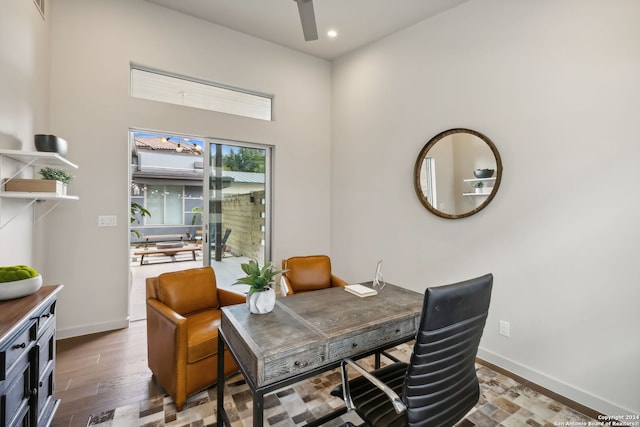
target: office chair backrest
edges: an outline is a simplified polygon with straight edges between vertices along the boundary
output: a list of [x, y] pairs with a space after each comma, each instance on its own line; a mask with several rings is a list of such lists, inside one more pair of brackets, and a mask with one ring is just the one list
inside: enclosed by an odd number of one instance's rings
[[479, 400], [479, 385], [475, 368], [475, 359], [487, 316], [491, 294], [493, 278], [492, 273], [487, 275], [454, 284], [426, 289], [421, 323], [405, 379], [404, 392], [404, 399], [407, 406], [407, 422], [409, 426], [451, 426], [463, 417]]

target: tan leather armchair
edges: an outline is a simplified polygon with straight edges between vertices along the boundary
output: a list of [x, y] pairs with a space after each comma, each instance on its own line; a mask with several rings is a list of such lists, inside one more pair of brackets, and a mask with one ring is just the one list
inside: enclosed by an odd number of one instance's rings
[[[205, 389], [217, 382], [218, 331], [221, 315], [220, 307], [246, 302], [245, 295], [217, 288], [215, 274], [211, 266], [166, 273], [146, 279], [146, 292], [148, 365], [157, 381], [174, 401], [177, 411], [181, 411], [188, 396]], [[225, 362], [224, 373], [228, 375], [238, 370], [237, 364], [227, 349], [224, 358]]]
[[330, 258], [325, 255], [314, 255], [310, 256], [297, 256], [282, 260], [282, 269], [287, 270], [282, 275], [282, 280], [287, 287], [287, 295], [323, 289], [331, 287], [344, 286], [348, 283], [332, 274]]

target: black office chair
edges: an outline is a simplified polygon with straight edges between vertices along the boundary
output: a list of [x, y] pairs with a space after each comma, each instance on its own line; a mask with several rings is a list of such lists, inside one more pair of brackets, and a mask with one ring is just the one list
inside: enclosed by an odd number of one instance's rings
[[[354, 410], [370, 426], [450, 427], [463, 418], [478, 402], [480, 393], [475, 364], [476, 356], [489, 308], [493, 280], [492, 274], [449, 285], [426, 289], [421, 322], [409, 364], [399, 361], [369, 373], [350, 358], [342, 361], [342, 385], [332, 391], [333, 395], [343, 398], [349, 411]], [[349, 381], [347, 375], [347, 366], [351, 366], [362, 375]]]

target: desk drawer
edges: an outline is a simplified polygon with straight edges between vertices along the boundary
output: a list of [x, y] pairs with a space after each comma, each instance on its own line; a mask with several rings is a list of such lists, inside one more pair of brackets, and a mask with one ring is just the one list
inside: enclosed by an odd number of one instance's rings
[[55, 321], [55, 313], [56, 301], [49, 305], [43, 310], [39, 316], [38, 323], [38, 335], [40, 336], [46, 328], [50, 327], [54, 327]]
[[264, 371], [264, 385], [286, 377], [312, 369], [317, 366], [322, 365], [326, 360], [326, 351], [324, 345], [320, 345], [307, 348], [304, 351], [287, 355], [279, 355], [277, 359], [265, 360]]
[[416, 329], [414, 319], [403, 319], [379, 329], [374, 329], [344, 338], [329, 345], [329, 353], [328, 360], [333, 361], [338, 360], [365, 352], [372, 349], [401, 338], [414, 334]]

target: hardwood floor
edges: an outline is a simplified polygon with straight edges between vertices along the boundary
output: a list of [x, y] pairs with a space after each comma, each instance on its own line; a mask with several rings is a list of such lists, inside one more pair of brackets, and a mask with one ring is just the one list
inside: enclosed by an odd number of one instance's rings
[[[152, 380], [151, 371], [147, 368], [145, 294], [145, 278], [169, 271], [173, 271], [202, 266], [202, 260], [171, 263], [155, 264], [140, 266], [138, 262], [132, 263], [133, 277], [131, 300], [131, 318], [130, 327], [125, 329], [65, 339], [57, 341], [56, 380], [55, 396], [62, 401], [54, 418], [53, 427], [86, 427], [90, 415], [162, 394], [161, 388]], [[246, 262], [247, 258], [229, 256], [218, 262], [213, 262], [216, 275], [221, 287], [231, 289], [231, 285], [242, 271], [239, 263]], [[233, 286], [234, 292], [243, 291], [242, 286]]]
[[161, 389], [153, 380], [147, 365], [146, 342], [146, 321], [131, 322], [130, 328], [57, 341], [56, 382], [56, 396], [61, 402], [53, 421], [52, 427], [86, 427], [89, 415], [161, 394]]

